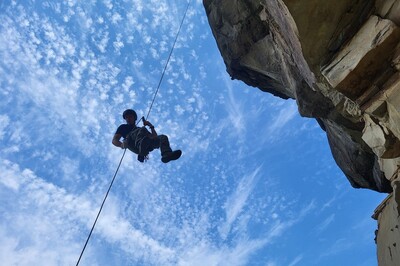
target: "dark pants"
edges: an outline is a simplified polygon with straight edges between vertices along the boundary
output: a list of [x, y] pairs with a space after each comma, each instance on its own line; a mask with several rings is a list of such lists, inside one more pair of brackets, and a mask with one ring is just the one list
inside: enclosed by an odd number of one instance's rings
[[171, 151], [169, 140], [167, 136], [165, 135], [158, 135], [156, 139], [152, 140], [153, 144], [153, 148], [160, 149], [161, 155], [165, 154], [167, 152], [171, 152], [172, 150]]
[[167, 152], [171, 152], [170, 144], [167, 135], [158, 135], [155, 139], [151, 139], [146, 131], [142, 130], [137, 131], [139, 132], [133, 132], [127, 136], [128, 144], [128, 149], [135, 153], [143, 156], [147, 156], [149, 152], [153, 151], [155, 149], [160, 149], [162, 155]]

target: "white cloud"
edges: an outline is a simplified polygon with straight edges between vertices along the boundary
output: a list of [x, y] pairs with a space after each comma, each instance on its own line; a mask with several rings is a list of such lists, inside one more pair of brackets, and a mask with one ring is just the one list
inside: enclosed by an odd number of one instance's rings
[[79, 179], [80, 178], [79, 171], [79, 161], [68, 158], [69, 157], [63, 157], [65, 158], [60, 158], [60, 167], [63, 174], [64, 175], [60, 176], [62, 178], [71, 181], [75, 181]]
[[175, 111], [176, 111], [178, 115], [182, 115], [183, 114], [185, 110], [179, 105], [176, 105], [175, 107]]
[[[230, 122], [233, 126], [237, 135], [239, 136], [243, 136], [246, 132], [246, 125], [247, 127], [245, 116], [245, 111], [242, 106], [242, 104], [240, 100], [235, 98], [232, 86], [230, 85], [231, 86], [227, 86], [228, 92], [228, 100], [227, 104], [226, 109], [229, 115], [228, 116]], [[225, 76], [224, 81], [226, 78]]]
[[301, 255], [299, 255], [292, 260], [288, 265], [289, 266], [294, 266], [298, 264], [303, 258], [303, 257], [302, 253]]
[[13, 165], [8, 161], [3, 161], [1, 166], [2, 172], [0, 179], [1, 183], [6, 186], [6, 187], [15, 190], [13, 191], [18, 191], [18, 190], [20, 186], [20, 181], [16, 176], [17, 172], [19, 172], [19, 168], [15, 165]]
[[281, 129], [285, 127], [297, 114], [298, 113], [297, 108], [295, 101], [288, 101], [290, 102], [286, 102], [285, 106], [281, 110], [276, 118], [272, 119], [274, 120], [272, 124], [267, 127], [267, 131], [269, 133], [265, 135], [275, 136], [279, 135]]
[[327, 247], [326, 251], [321, 254], [319, 258], [323, 258], [324, 257], [337, 255], [338, 253], [343, 252], [350, 249], [354, 248], [355, 244], [354, 242], [349, 239], [342, 238], [338, 238], [328, 249]]
[[320, 224], [316, 227], [317, 233], [321, 233], [333, 222], [335, 218], [335, 214], [333, 214], [329, 215], [325, 220], [323, 220], [321, 224]]
[[104, 5], [110, 10], [114, 9], [113, 8], [113, 5], [111, 0], [103, 0]]
[[6, 132], [6, 128], [8, 127], [10, 120], [8, 116], [6, 115], [0, 115], [0, 140], [2, 140]]
[[114, 49], [117, 54], [120, 54], [120, 50], [125, 46], [123, 41], [122, 40], [122, 36], [121, 34], [117, 34], [116, 39], [117, 40], [113, 42]]
[[[59, 201], [65, 196], [65, 191], [45, 182], [35, 176], [33, 172], [27, 169], [23, 170], [17, 165], [10, 162], [2, 160], [0, 164], [1, 173], [6, 173], [6, 179], [13, 180], [15, 185], [11, 191], [1, 187], [4, 196], [0, 197], [2, 204], [7, 203], [11, 203], [12, 208], [8, 209], [6, 216], [3, 216], [0, 237], [2, 244], [0, 248], [1, 262], [10, 261], [9, 265], [33, 265], [37, 264], [44, 265], [67, 265], [72, 263], [76, 255], [77, 244], [71, 241], [71, 237], [76, 234], [76, 230], [70, 222], [71, 217], [68, 219], [68, 202]], [[76, 207], [80, 206], [76, 200], [74, 208], [70, 209], [74, 212]], [[2, 182], [5, 178], [2, 174]], [[23, 197], [19, 197], [22, 193]]]
[[242, 211], [250, 194], [254, 187], [257, 181], [257, 176], [262, 166], [260, 166], [247, 176], [244, 176], [239, 182], [237, 186], [235, 191], [230, 196], [227, 200], [224, 207], [226, 214], [226, 221], [220, 229], [221, 238], [225, 239], [231, 229], [232, 223], [236, 220], [238, 216]]
[[101, 53], [105, 53], [109, 42], [110, 41], [109, 32], [107, 31], [100, 30], [95, 38], [92, 37], [92, 39], [95, 44], [100, 51]]
[[[49, 238], [55, 236], [49, 234], [42, 239], [29, 239], [23, 240], [20, 236], [16, 237], [11, 235], [4, 230], [2, 225], [0, 229], [0, 240], [2, 244], [0, 247], [0, 258], [3, 265], [41, 265], [45, 266], [58, 265], [68, 265], [75, 264], [75, 254], [77, 246], [75, 245], [63, 245], [60, 242], [51, 240], [49, 244]], [[26, 224], [28, 227], [37, 225], [41, 221], [35, 220], [30, 220], [30, 224]], [[27, 243], [31, 242], [38, 244], [37, 246], [33, 247]], [[52, 225], [47, 223], [43, 223], [43, 226], [47, 226], [52, 227]], [[19, 235], [23, 234], [25, 230], [20, 232]], [[55, 247], [57, 247], [57, 251], [53, 251]], [[43, 241], [44, 238], [48, 241]]]
[[274, 223], [269, 230], [267, 234], [267, 240], [268, 238], [271, 242], [273, 240], [272, 239], [280, 236], [286, 231], [297, 223], [301, 222], [314, 208], [315, 210], [315, 202], [311, 201], [309, 204], [304, 207], [300, 209], [298, 213], [296, 213], [296, 217], [292, 218], [286, 218], [281, 221], [281, 220], [274, 221]]
[[330, 208], [335, 201], [337, 200], [337, 196], [335, 195], [325, 203], [323, 205], [321, 209], [321, 211], [325, 210], [326, 208]]
[[214, 247], [207, 242], [203, 242], [199, 243], [191, 249], [185, 252], [183, 257], [179, 259], [178, 265], [190, 265], [197, 266], [208, 265], [212, 266], [223, 265], [230, 265], [234, 266], [239, 265], [246, 265], [248, 261], [250, 255], [264, 245], [264, 241], [254, 240], [244, 240], [239, 242], [237, 245], [231, 248], [226, 247]]
[[[63, 264], [71, 264], [76, 257], [81, 243], [74, 241], [79, 233], [83, 233], [88, 230], [96, 214], [97, 208], [86, 197], [69, 194], [63, 189], [45, 181], [37, 176], [29, 169], [21, 170], [19, 166], [8, 161], [2, 161], [0, 167], [2, 174], [1, 183], [14, 191], [7, 194], [7, 201], [13, 202], [13, 209], [4, 222], [8, 220], [18, 221], [8, 225], [4, 224], [2, 228], [14, 233], [4, 237], [7, 245], [3, 245], [1, 254], [6, 254], [10, 257], [23, 258], [19, 265], [41, 264], [42, 256], [37, 257], [35, 253], [42, 252], [48, 256], [47, 265], [54, 265], [58, 259]], [[97, 234], [99, 233], [111, 243], [118, 242], [126, 252], [138, 257], [145, 256], [149, 261], [167, 262], [174, 254], [173, 250], [165, 247], [140, 231], [133, 228], [128, 221], [121, 217], [118, 206], [119, 202], [114, 200], [110, 196], [106, 208], [96, 229]], [[26, 243], [26, 248], [21, 250], [15, 245], [15, 241], [19, 242], [23, 241], [22, 237], [33, 240]], [[87, 225], [82, 232], [77, 231], [76, 221]], [[41, 241], [51, 236], [52, 241]], [[1, 197], [0, 201], [5, 202], [5, 198]], [[19, 193], [25, 197], [18, 197]], [[61, 253], [65, 246], [65, 253]]]
[[118, 13], [116, 11], [112, 16], [111, 20], [113, 24], [116, 24], [123, 20], [122, 16]]

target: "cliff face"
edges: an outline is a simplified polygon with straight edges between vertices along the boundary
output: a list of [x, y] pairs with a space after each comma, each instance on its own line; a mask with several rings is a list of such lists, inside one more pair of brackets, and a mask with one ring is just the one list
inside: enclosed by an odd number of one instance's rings
[[400, 84], [400, 44], [400, 10], [399, 1], [388, 1], [343, 0], [322, 2], [315, 0], [302, 1], [288, 0], [284, 1], [234, 0], [204, 0], [203, 3], [216, 41], [229, 73], [233, 79], [239, 79], [250, 85], [285, 99], [290, 98], [296, 99], [301, 115], [316, 118], [327, 134], [334, 158], [347, 177], [353, 187], [372, 189], [381, 192], [392, 192], [390, 183], [397, 160], [400, 155], [400, 96], [396, 97]]
[[[301, 116], [316, 118], [327, 135], [334, 159], [347, 177], [353, 187], [370, 189], [380, 192], [393, 193], [385, 206], [398, 206], [400, 197], [397, 185], [400, 178], [400, 0], [339, 0], [333, 1], [301, 0], [202, 0], [210, 25], [228, 72], [233, 79], [239, 79], [247, 84], [285, 99], [289, 98], [296, 99]], [[380, 206], [375, 215], [375, 219], [381, 219], [384, 207]], [[399, 208], [395, 207], [397, 220], [392, 223], [398, 226]]]

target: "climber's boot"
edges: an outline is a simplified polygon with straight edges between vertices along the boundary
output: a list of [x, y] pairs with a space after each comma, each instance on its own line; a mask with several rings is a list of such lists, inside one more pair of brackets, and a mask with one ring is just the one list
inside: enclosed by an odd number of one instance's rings
[[170, 161], [179, 159], [181, 157], [182, 151], [180, 150], [174, 150], [176, 151], [167, 152], [163, 153], [162, 156], [161, 161], [164, 163], [168, 163]]

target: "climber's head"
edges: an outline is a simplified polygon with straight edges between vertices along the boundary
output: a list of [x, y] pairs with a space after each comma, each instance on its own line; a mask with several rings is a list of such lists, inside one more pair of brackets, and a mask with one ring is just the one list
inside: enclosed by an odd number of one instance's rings
[[137, 115], [135, 111], [131, 109], [128, 109], [123, 112], [123, 117], [129, 125], [130, 124], [135, 124], [135, 123], [137, 119]]

